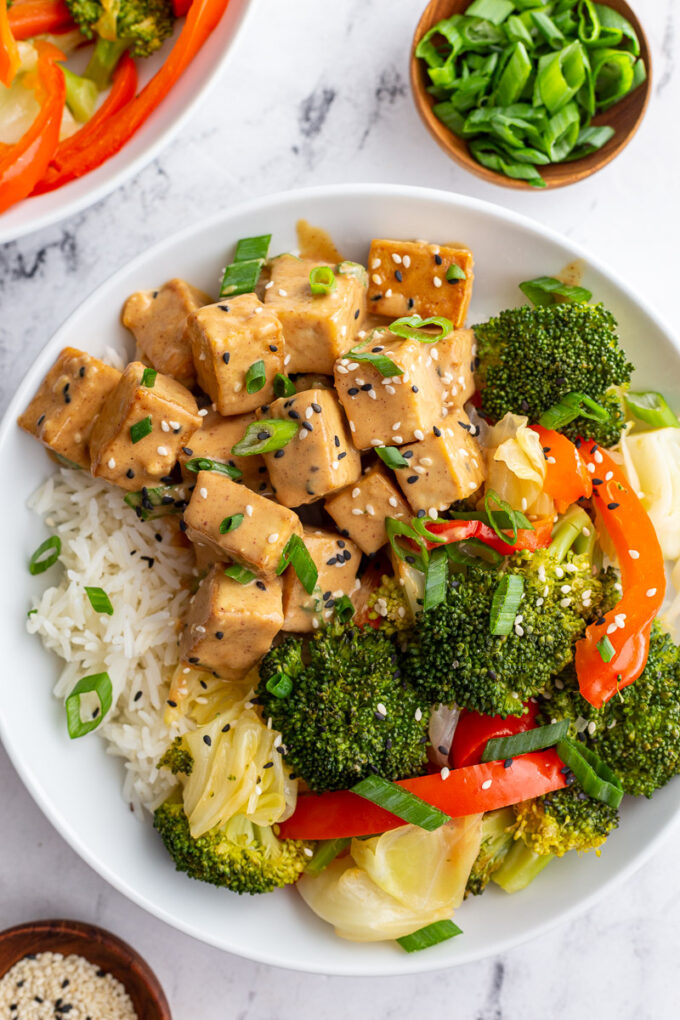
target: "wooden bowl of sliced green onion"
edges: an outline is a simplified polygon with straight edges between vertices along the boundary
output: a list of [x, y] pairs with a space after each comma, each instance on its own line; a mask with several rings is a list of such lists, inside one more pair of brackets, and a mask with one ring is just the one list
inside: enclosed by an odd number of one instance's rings
[[647, 38], [632, 8], [623, 0], [608, 0], [607, 5], [585, 0], [431, 0], [422, 16], [415, 32], [411, 62], [411, 82], [416, 105], [430, 133], [452, 159], [478, 176], [493, 183], [515, 188], [556, 188], [583, 180], [613, 160], [633, 137], [644, 116], [651, 92], [651, 64]]

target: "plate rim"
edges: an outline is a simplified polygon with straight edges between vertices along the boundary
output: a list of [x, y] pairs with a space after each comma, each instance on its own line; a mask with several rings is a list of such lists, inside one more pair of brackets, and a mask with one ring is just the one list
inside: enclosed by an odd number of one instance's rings
[[[46, 342], [23, 376], [0, 422], [0, 452], [7, 441], [25, 401], [29, 378], [45, 358], [47, 346], [56, 346], [73, 318], [85, 313], [99, 302], [101, 293], [115, 286], [123, 277], [160, 256], [167, 247], [179, 244], [233, 218], [265, 212], [270, 208], [288, 204], [300, 205], [309, 200], [348, 201], [354, 196], [443, 202], [453, 209], [463, 207], [517, 226], [548, 239], [572, 252], [621, 290], [631, 295], [631, 299], [667, 338], [680, 357], [680, 340], [666, 320], [620, 276], [580, 244], [528, 216], [497, 204], [460, 193], [414, 185], [352, 182], [345, 184], [329, 184], [276, 192], [236, 203], [164, 237], [120, 267], [94, 289], [62, 322]], [[79, 837], [68, 820], [60, 815], [43, 793], [31, 768], [27, 772], [7, 730], [0, 710], [0, 740], [19, 778], [41, 811], [79, 857], [119, 892], [148, 913], [172, 927], [204, 943], [253, 961], [296, 972], [349, 977], [390, 977], [398, 973], [398, 966], [390, 967], [378, 963], [370, 969], [341, 965], [332, 969], [313, 963], [301, 965], [282, 960], [271, 952], [251, 950], [246, 952], [202, 933], [196, 925], [175, 917], [132, 887], [81, 845]], [[523, 931], [506, 937], [490, 952], [481, 948], [462, 953], [444, 963], [438, 958], [422, 958], [422, 966], [407, 973], [429, 973], [479, 961], [506, 952], [582, 915], [641, 868], [680, 824], [679, 809], [672, 813], [640, 852], [592, 891], [568, 907]]]

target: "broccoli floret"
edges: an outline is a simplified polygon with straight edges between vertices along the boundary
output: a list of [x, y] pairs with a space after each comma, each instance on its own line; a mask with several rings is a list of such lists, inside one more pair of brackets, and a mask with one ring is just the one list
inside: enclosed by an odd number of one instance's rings
[[134, 57], [147, 57], [157, 50], [173, 32], [174, 15], [171, 0], [88, 0], [67, 0], [67, 4], [74, 20], [86, 38], [97, 37], [94, 53], [85, 71], [85, 76], [96, 83], [101, 90], [108, 86], [112, 73], [125, 50], [129, 50]]
[[599, 710], [594, 708], [580, 695], [576, 678], [570, 670], [561, 675], [550, 687], [548, 700], [544, 700], [539, 711], [539, 721], [544, 722], [564, 718], [576, 720], [571, 736], [580, 731], [580, 736], [618, 776], [625, 792], [632, 795], [649, 797], [680, 771], [680, 649], [656, 623], [652, 629], [647, 663], [640, 677], [632, 684], [624, 688]]
[[369, 595], [367, 603], [367, 619], [389, 634], [410, 629], [413, 622], [411, 611], [404, 588], [399, 582], [398, 578], [394, 576], [382, 575], [380, 586]]
[[260, 894], [295, 882], [304, 869], [312, 851], [311, 845], [300, 841], [278, 839], [271, 827], [254, 825], [242, 815], [236, 815], [222, 828], [215, 828], [199, 838], [192, 838], [181, 799], [174, 794], [154, 812], [154, 825], [178, 870], [187, 874], [192, 878], [239, 893]]
[[560, 430], [573, 439], [582, 434], [605, 446], [614, 445], [620, 437], [624, 421], [621, 398], [616, 388], [628, 385], [633, 368], [619, 344], [614, 316], [601, 306], [577, 303], [533, 307], [525, 306], [504, 311], [500, 315], [474, 327], [479, 361], [478, 384], [482, 392], [482, 410], [494, 420], [500, 420], [508, 412], [527, 415], [531, 422], [537, 422], [543, 413], [571, 392], [583, 393], [604, 406], [610, 413], [610, 420], [602, 423], [579, 417]]
[[[591, 556], [573, 553], [570, 548], [585, 526], [593, 527], [585, 511], [575, 507], [557, 525], [550, 548], [532, 553], [519, 551], [496, 567], [473, 564], [449, 578], [445, 601], [421, 614], [404, 656], [405, 673], [415, 689], [431, 703], [451, 703], [489, 715], [522, 715], [524, 701], [537, 694], [572, 660], [574, 643], [583, 633], [588, 622], [597, 617], [614, 581], [610, 572], [593, 576]], [[491, 604], [499, 582], [507, 573], [522, 576], [524, 587], [514, 626], [507, 636], [492, 635], [490, 625]]]
[[605, 841], [610, 832], [618, 826], [618, 810], [588, 796], [581, 788], [575, 784], [514, 806], [516, 818], [515, 832], [533, 852], [542, 855], [562, 856], [570, 850], [588, 851], [600, 847]]
[[[349, 788], [372, 772], [391, 780], [423, 774], [426, 761], [428, 715], [425, 703], [400, 676], [397, 656], [392, 640], [385, 633], [367, 628], [362, 631], [336, 626], [317, 633], [305, 646], [300, 638], [289, 637], [269, 652], [261, 664], [258, 694], [265, 718], [271, 717], [274, 728], [282, 734], [285, 759], [314, 791]], [[289, 694], [283, 698], [267, 690], [268, 681], [283, 674], [293, 683]]]
[[466, 887], [466, 895], [480, 895], [489, 883], [493, 874], [499, 867], [514, 841], [513, 828], [515, 817], [512, 808], [504, 808], [485, 814], [482, 820], [482, 839], [479, 853], [473, 865]]
[[194, 763], [193, 757], [184, 744], [181, 737], [176, 737], [166, 750], [156, 765], [157, 769], [167, 768], [174, 774], [178, 774], [190, 775], [193, 769]]

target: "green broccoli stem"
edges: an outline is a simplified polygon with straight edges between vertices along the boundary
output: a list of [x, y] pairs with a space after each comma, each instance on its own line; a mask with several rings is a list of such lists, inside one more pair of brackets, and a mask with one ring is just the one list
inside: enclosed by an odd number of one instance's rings
[[498, 885], [507, 893], [514, 893], [522, 890], [528, 886], [541, 872], [553, 858], [552, 854], [539, 855], [530, 850], [521, 839], [517, 839], [506, 855], [501, 865], [492, 875], [492, 881]]
[[109, 87], [113, 73], [129, 44], [128, 40], [119, 40], [111, 41], [98, 36], [93, 53], [84, 73], [84, 77], [94, 82], [100, 92]]
[[66, 88], [66, 104], [76, 121], [83, 123], [87, 122], [93, 115], [99, 93], [99, 89], [93, 81], [75, 74], [66, 67], [62, 67]]
[[584, 528], [593, 532], [592, 522], [588, 515], [581, 507], [573, 506], [567, 512], [558, 522], [552, 534], [552, 540], [549, 548], [551, 556], [555, 558], [558, 563], [562, 562], [578, 538], [585, 537], [583, 533]]

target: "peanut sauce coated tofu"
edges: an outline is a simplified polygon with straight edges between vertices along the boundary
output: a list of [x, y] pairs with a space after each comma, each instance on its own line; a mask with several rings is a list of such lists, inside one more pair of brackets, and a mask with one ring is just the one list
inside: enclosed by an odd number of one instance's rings
[[255, 412], [251, 412], [226, 418], [213, 411], [204, 416], [201, 429], [192, 436], [190, 445], [182, 447], [179, 454], [179, 460], [184, 480], [193, 484], [196, 479], [196, 474], [185, 467], [187, 460], [194, 458], [210, 458], [230, 465], [242, 471], [242, 477], [239, 481], [253, 491], [264, 493], [270, 491], [264, 459], [259, 455], [254, 455], [243, 457], [236, 456], [231, 453], [232, 448], [243, 436], [249, 424], [256, 420]]
[[115, 388], [106, 399], [91, 434], [90, 449], [92, 474], [132, 491], [155, 485], [172, 470], [181, 449], [201, 425], [196, 401], [186, 388], [172, 378], [157, 373], [152, 385], [143, 385], [145, 366], [139, 362], [130, 362]]
[[122, 322], [135, 336], [140, 354], [157, 370], [176, 379], [190, 388], [196, 380], [190, 342], [185, 335], [186, 318], [197, 309], [211, 301], [210, 296], [190, 285], [186, 281], [175, 278], [164, 284], [159, 290], [138, 292], [131, 295], [123, 305]]
[[307, 259], [299, 259], [291, 255], [282, 255], [271, 263], [271, 277], [265, 292], [265, 305], [278, 315], [283, 327], [287, 354], [291, 357], [286, 366], [287, 372], [314, 372], [330, 374], [336, 359], [352, 345], [352, 340], [365, 315], [366, 303], [365, 275], [362, 268], [353, 263], [340, 263], [341, 266], [356, 267], [356, 272], [341, 272], [337, 266], [332, 267], [335, 274], [335, 288], [328, 294], [315, 294], [311, 291], [309, 278], [311, 270], [329, 264]]
[[180, 659], [198, 669], [208, 670], [227, 680], [237, 680], [246, 674], [269, 649], [274, 638], [283, 625], [282, 586], [280, 578], [273, 577], [265, 581], [260, 579], [244, 585], [226, 576], [224, 563], [216, 563], [201, 583], [189, 609], [186, 624], [180, 640]]
[[409, 467], [396, 471], [395, 476], [407, 500], [414, 512], [422, 510], [431, 517], [450, 506], [454, 501], [472, 496], [484, 482], [484, 461], [480, 448], [471, 434], [473, 429], [463, 409], [456, 409], [453, 413], [435, 425], [424, 439], [399, 450], [403, 455], [409, 458]]
[[[252, 492], [244, 486], [214, 471], [200, 471], [184, 517], [188, 539], [205, 547], [206, 551], [212, 554], [214, 561], [232, 560], [261, 575], [275, 574], [285, 547], [292, 534], [302, 535], [302, 527], [297, 515], [285, 507]], [[220, 532], [220, 526], [225, 520], [236, 515], [242, 516], [240, 523], [230, 531]]]
[[[254, 294], [248, 293], [205, 306], [192, 313], [187, 321], [187, 335], [190, 339], [194, 363], [199, 386], [210, 396], [220, 414], [227, 416], [251, 411], [274, 397], [273, 381], [276, 374], [284, 372], [284, 343], [281, 323], [273, 311], [265, 307]], [[247, 371], [258, 362], [264, 362], [264, 382], [258, 389], [248, 392]]]
[[303, 540], [318, 570], [318, 580], [314, 591], [311, 595], [306, 592], [293, 569], [289, 567], [283, 574], [283, 601], [284, 615], [283, 630], [301, 633], [314, 631], [322, 622], [330, 620], [334, 614], [334, 601], [344, 595], [351, 596], [355, 588], [356, 575], [361, 559], [361, 552], [354, 543], [332, 532], [309, 528], [304, 528]]
[[[425, 318], [432, 316], [443, 316], [450, 319], [455, 329], [464, 325], [473, 285], [473, 255], [468, 249], [422, 242], [375, 239], [371, 244], [368, 262], [368, 312], [395, 318], [415, 314]], [[447, 271], [453, 264], [465, 273], [465, 279], [447, 280]]]
[[90, 469], [88, 445], [94, 421], [107, 397], [121, 379], [121, 372], [74, 348], [64, 348], [45, 378], [33, 399], [18, 420], [19, 426], [36, 437], [57, 456], [81, 468]]
[[325, 508], [343, 533], [347, 533], [363, 552], [369, 555], [374, 553], [388, 541], [384, 523], [386, 517], [408, 520], [413, 516], [411, 510], [393, 481], [393, 477], [380, 462], [370, 468], [355, 484], [332, 496], [325, 503]]
[[382, 353], [401, 369], [404, 374], [386, 378], [370, 363], [341, 358], [335, 365], [335, 382], [338, 395], [348, 417], [354, 445], [362, 450], [381, 445], [401, 445], [424, 436], [434, 420], [440, 416], [441, 401], [440, 386], [434, 370], [431, 346], [412, 339], [402, 340], [385, 330], [375, 331], [363, 344], [362, 351]]
[[359, 477], [361, 472], [360, 456], [352, 441], [345, 417], [336, 396], [331, 390], [314, 389], [302, 392], [288, 398], [279, 398], [265, 411], [260, 412], [260, 417], [293, 420], [300, 425], [297, 435], [282, 449], [264, 455], [272, 487], [278, 501], [289, 507], [293, 507], [312, 502], [351, 483]]
[[444, 408], [463, 407], [475, 392], [474, 371], [475, 339], [473, 330], [460, 328], [455, 331], [432, 347], [438, 352], [434, 368], [441, 387], [441, 403]]

